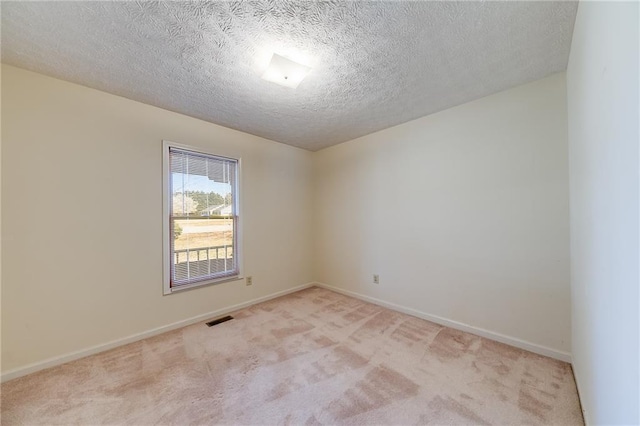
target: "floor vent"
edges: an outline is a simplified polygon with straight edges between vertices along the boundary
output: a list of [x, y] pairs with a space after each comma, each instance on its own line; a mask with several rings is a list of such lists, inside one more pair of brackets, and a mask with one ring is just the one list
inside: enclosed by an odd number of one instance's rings
[[210, 321], [205, 324], [210, 327], [216, 325], [233, 319], [233, 317], [231, 316], [226, 316]]

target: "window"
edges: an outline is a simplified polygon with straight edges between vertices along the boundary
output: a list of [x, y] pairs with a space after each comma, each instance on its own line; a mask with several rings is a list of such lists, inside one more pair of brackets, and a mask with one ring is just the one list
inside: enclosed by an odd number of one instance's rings
[[239, 226], [238, 203], [238, 160], [209, 154], [165, 141], [164, 148], [164, 253], [164, 290], [165, 294], [178, 290], [237, 278], [239, 274], [238, 230]]

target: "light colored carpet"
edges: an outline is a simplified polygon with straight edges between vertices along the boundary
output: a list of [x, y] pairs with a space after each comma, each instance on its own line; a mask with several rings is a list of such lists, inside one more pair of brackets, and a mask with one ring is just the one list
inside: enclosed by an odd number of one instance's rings
[[311, 288], [233, 313], [236, 319], [210, 328], [201, 323], [14, 380], [2, 385], [2, 424], [294, 424], [553, 424], [562, 425], [583, 424], [570, 365], [318, 288]]

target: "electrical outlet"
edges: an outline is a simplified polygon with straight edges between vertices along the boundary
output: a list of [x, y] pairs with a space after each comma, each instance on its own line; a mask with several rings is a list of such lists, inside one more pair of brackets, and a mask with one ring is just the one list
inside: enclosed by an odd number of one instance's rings
[[246, 286], [251, 286], [252, 284], [252, 276], [247, 276], [246, 279]]
[[374, 274], [373, 277], [373, 283], [375, 284], [379, 284], [379, 276], [378, 274]]

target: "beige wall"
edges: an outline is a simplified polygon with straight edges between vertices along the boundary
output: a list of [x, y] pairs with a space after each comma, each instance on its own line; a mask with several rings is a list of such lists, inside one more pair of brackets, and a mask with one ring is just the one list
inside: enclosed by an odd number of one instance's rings
[[[1, 298], [2, 290], [2, 243], [1, 245], [2, 237], [2, 225], [1, 227], [2, 219], [2, 155], [2, 119], [1, 121], [2, 114], [1, 110], [2, 88], [0, 84], [0, 309], [2, 305], [2, 296]], [[2, 316], [0, 311], [0, 368], [2, 364], [2, 341], [1, 337], [2, 325]], [[0, 83], [2, 78], [2, 68], [0, 65]]]
[[[2, 84], [2, 264], [2, 373], [150, 330], [297, 286], [314, 280], [462, 325], [563, 357], [569, 352], [568, 193], [565, 86], [563, 73], [315, 153], [311, 153], [122, 98], [4, 65]], [[243, 160], [244, 266], [255, 282], [251, 288], [237, 281], [162, 297], [161, 187], [161, 139], [191, 145]], [[370, 283], [373, 273], [380, 274], [380, 285]]]
[[[562, 73], [317, 152], [315, 156], [315, 277], [322, 283], [442, 319], [460, 326], [469, 326], [543, 352], [566, 358], [570, 349], [570, 320], [568, 178], [565, 75]], [[380, 285], [372, 284], [372, 274], [380, 274]]]
[[[2, 373], [36, 362], [74, 352], [310, 282], [311, 276], [311, 153], [136, 102], [8, 66], [2, 66]], [[254, 279], [253, 287], [245, 287], [243, 280], [162, 296], [162, 139], [199, 147], [226, 156], [241, 157], [243, 164], [244, 271]]]
[[640, 383], [639, 236], [639, 102], [640, 5], [636, 2], [581, 2], [577, 14], [567, 75], [569, 147], [571, 190], [571, 259], [574, 369], [586, 418], [589, 424], [640, 424]]

